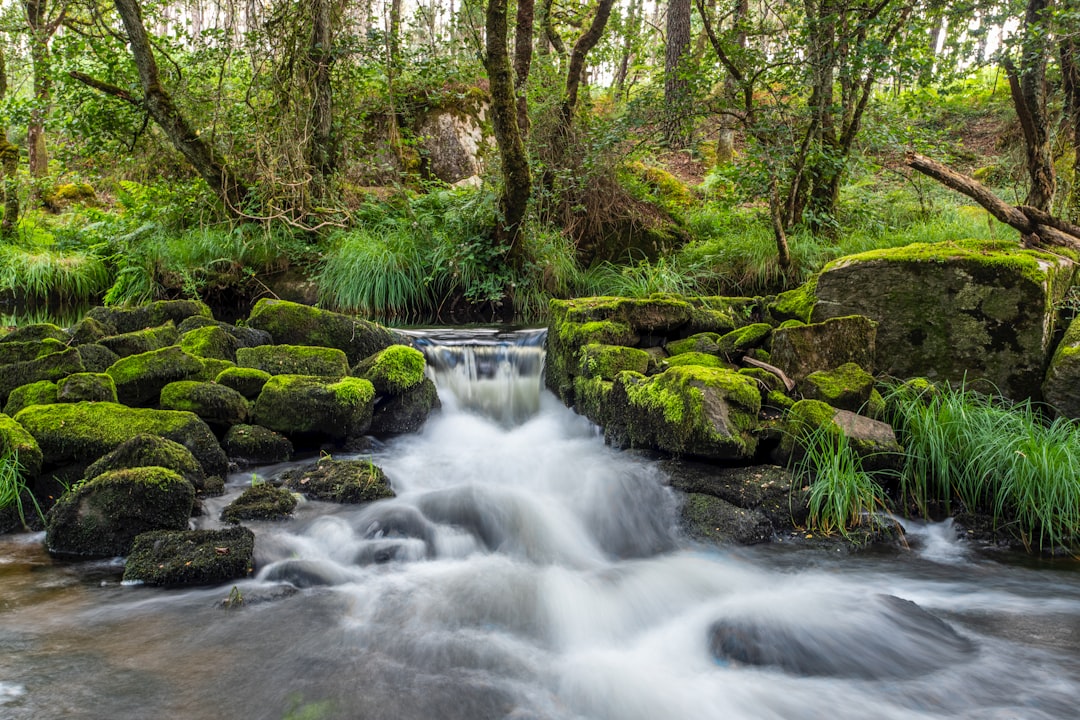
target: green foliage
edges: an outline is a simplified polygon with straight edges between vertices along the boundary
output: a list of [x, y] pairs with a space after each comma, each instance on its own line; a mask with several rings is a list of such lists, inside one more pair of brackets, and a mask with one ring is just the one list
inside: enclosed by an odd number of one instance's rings
[[25, 469], [19, 459], [18, 451], [10, 449], [0, 455], [0, 511], [14, 506], [21, 524], [26, 527], [26, 516], [23, 501], [24, 497], [29, 499], [42, 523], [44, 523], [44, 515], [33, 494], [28, 490], [25, 474]]
[[91, 252], [61, 249], [54, 246], [32, 246], [0, 245], [0, 291], [9, 291], [25, 297], [44, 299], [55, 296], [65, 303], [89, 303], [109, 286], [109, 273], [103, 260]]
[[886, 397], [888, 411], [907, 453], [901, 484], [905, 499], [929, 516], [937, 506], [948, 508], [957, 500], [966, 510], [990, 513], [996, 526], [1015, 535], [1029, 546], [1050, 551], [1062, 546], [1075, 549], [1080, 538], [1080, 428], [1075, 421], [1059, 418], [1050, 423], [1030, 400], [1013, 404], [999, 397], [979, 394], [964, 388], [938, 388], [928, 385], [908, 384], [895, 387]]

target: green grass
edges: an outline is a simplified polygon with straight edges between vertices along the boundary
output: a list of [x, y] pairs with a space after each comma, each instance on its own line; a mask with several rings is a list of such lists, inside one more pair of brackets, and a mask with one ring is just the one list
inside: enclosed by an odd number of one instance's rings
[[10, 507], [15, 507], [22, 525], [26, 527], [26, 509], [23, 504], [24, 496], [30, 500], [39, 518], [44, 524], [44, 517], [40, 507], [32, 493], [28, 491], [25, 476], [25, 471], [19, 459], [17, 451], [9, 450], [0, 456], [0, 510], [4, 510]]
[[54, 247], [2, 245], [0, 249], [0, 291], [9, 291], [24, 297], [39, 299], [54, 297], [65, 303], [86, 303], [99, 296], [110, 286], [109, 272], [103, 260], [91, 252], [76, 250], [61, 250]]
[[979, 394], [963, 388], [917, 388], [901, 385], [887, 395], [890, 417], [907, 452], [900, 483], [904, 499], [926, 516], [933, 515], [936, 507], [951, 510], [955, 502], [967, 510], [990, 514], [996, 527], [1017, 537], [1028, 547], [1046, 551], [1064, 547], [1075, 551], [1080, 540], [1080, 426], [1074, 421], [1060, 418], [1050, 422], [1030, 400], [1011, 404], [999, 397]]

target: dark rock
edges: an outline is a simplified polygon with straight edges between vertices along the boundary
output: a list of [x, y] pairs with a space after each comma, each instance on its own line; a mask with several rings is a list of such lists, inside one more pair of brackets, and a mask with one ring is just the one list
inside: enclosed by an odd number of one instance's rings
[[420, 384], [401, 394], [386, 397], [380, 401], [374, 410], [369, 432], [379, 435], [409, 433], [419, 430], [432, 411], [442, 406], [434, 383], [425, 376]]
[[254, 347], [272, 344], [273, 340], [268, 332], [250, 327], [234, 325], [202, 316], [193, 316], [186, 319], [179, 325], [178, 329], [182, 336], [195, 329], [207, 327], [217, 327], [229, 334], [237, 343], [236, 347]]
[[335, 382], [325, 378], [297, 375], [278, 375], [272, 377], [263, 387], [254, 405], [254, 423], [294, 438], [317, 437], [337, 440], [364, 434], [370, 426], [374, 404], [374, 389], [369, 381], [358, 378], [344, 378]]
[[243, 368], [236, 367], [222, 370], [213, 381], [237, 391], [246, 398], [251, 399], [257, 398], [263, 387], [271, 377], [270, 373], [254, 368]]
[[82, 361], [86, 372], [92, 372], [97, 373], [104, 372], [118, 360], [119, 356], [103, 346], [91, 343], [92, 344], [81, 344], [75, 347]]
[[268, 332], [275, 343], [335, 348], [345, 351], [350, 365], [400, 341], [396, 334], [384, 327], [366, 321], [300, 304], [264, 298], [258, 302], [250, 314], [247, 326]]
[[66, 344], [71, 340], [71, 336], [63, 329], [51, 323], [37, 323], [14, 328], [0, 339], [0, 343], [23, 342], [41, 343], [46, 340], [54, 340]]
[[50, 353], [37, 359], [10, 364], [0, 368], [0, 401], [5, 402], [10, 392], [19, 386], [43, 380], [55, 381], [72, 374], [86, 371], [80, 356], [75, 348], [69, 348], [59, 352]]
[[210, 382], [188, 381], [179, 381], [168, 384], [161, 390], [160, 405], [163, 410], [173, 410], [193, 412], [213, 428], [225, 429], [233, 425], [244, 423], [247, 419], [249, 412], [248, 401], [237, 391], [225, 386]]
[[56, 398], [58, 402], [101, 401], [117, 403], [117, 395], [115, 383], [110, 375], [103, 373], [87, 373], [73, 374], [59, 381], [56, 390]]
[[231, 460], [243, 465], [276, 463], [290, 460], [294, 450], [292, 443], [285, 436], [263, 427], [256, 425], [237, 424], [230, 428], [223, 439], [223, 448]]
[[227, 332], [223, 327], [215, 325], [210, 325], [186, 331], [180, 338], [180, 345], [183, 350], [196, 357], [225, 360], [236, 362], [236, 352], [240, 345], [233, 335]]
[[237, 527], [221, 530], [170, 531], [165, 530], [143, 533], [135, 539], [130, 555], [126, 559], [123, 581], [128, 582], [141, 582], [148, 585], [171, 586], [210, 585], [247, 577], [253, 571], [254, 534], [247, 528]]
[[57, 384], [48, 380], [44, 380], [26, 384], [13, 389], [8, 396], [7, 401], [3, 408], [5, 414], [13, 416], [26, 407], [33, 405], [44, 405], [58, 402]]
[[122, 358], [105, 371], [115, 380], [119, 402], [134, 406], [156, 404], [164, 387], [172, 382], [194, 378], [204, 372], [204, 364], [198, 359], [188, 354], [176, 345], [167, 348]]
[[97, 344], [107, 348], [121, 358], [164, 348], [174, 344], [179, 335], [172, 321], [160, 326], [102, 338], [96, 341]]
[[681, 511], [680, 524], [691, 537], [699, 540], [717, 543], [736, 543], [746, 545], [768, 542], [773, 537], [773, 526], [762, 511], [740, 508], [715, 496], [697, 493], [689, 493], [685, 498]]
[[88, 466], [84, 474], [86, 480], [111, 471], [129, 468], [154, 466], [166, 468], [175, 472], [192, 484], [195, 489], [206, 494], [206, 475], [204, 469], [188, 448], [181, 444], [154, 434], [144, 433], [129, 438]]
[[248, 488], [222, 511], [222, 520], [234, 524], [247, 520], [281, 520], [291, 514], [297, 503], [296, 497], [288, 490], [265, 483], [257, 483]]
[[208, 307], [199, 301], [187, 300], [175, 300], [173, 301], [156, 301], [143, 306], [132, 308], [106, 307], [96, 307], [87, 312], [87, 316], [106, 326], [110, 326], [122, 334], [162, 325], [170, 321], [177, 325], [189, 317], [196, 316], [211, 318], [212, 314]]
[[277, 478], [286, 487], [315, 499], [341, 503], [365, 503], [395, 496], [382, 469], [367, 460], [338, 460], [323, 458], [310, 466], [288, 469]]
[[824, 322], [775, 329], [772, 339], [771, 363], [797, 382], [814, 372], [832, 370], [849, 362], [870, 370], [874, 369], [876, 322], [862, 316], [850, 316], [831, 319]]
[[251, 348], [241, 348], [236, 351], [237, 366], [259, 369], [274, 375], [304, 375], [336, 378], [341, 378], [349, 375], [349, 364], [345, 352], [336, 348], [288, 345], [270, 345]]

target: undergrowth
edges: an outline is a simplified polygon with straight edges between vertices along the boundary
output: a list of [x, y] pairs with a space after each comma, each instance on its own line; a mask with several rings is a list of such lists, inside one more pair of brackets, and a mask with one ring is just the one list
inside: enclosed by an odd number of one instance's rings
[[23, 503], [25, 497], [29, 500], [40, 520], [44, 523], [44, 517], [40, 507], [32, 493], [28, 491], [25, 475], [25, 470], [19, 459], [18, 452], [14, 450], [9, 450], [0, 455], [0, 512], [14, 506], [23, 527], [27, 527], [26, 510]]

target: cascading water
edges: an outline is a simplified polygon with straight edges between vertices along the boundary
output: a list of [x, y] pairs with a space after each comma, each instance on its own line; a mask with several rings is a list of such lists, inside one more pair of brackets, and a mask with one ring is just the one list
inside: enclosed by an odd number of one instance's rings
[[[0, 718], [357, 718], [390, 720], [804, 718], [1075, 718], [1080, 686], [1080, 572], [1007, 566], [970, 551], [941, 528], [918, 529], [912, 550], [854, 555], [778, 545], [736, 550], [692, 546], [675, 529], [677, 499], [652, 461], [605, 447], [594, 428], [541, 389], [541, 334], [418, 335], [445, 406], [419, 433], [377, 445], [371, 457], [390, 477], [398, 497], [357, 508], [307, 501], [289, 523], [255, 523], [258, 575], [237, 585], [241, 608], [222, 609], [229, 587], [174, 592], [116, 584], [117, 562], [64, 567], [42, 554], [39, 537], [0, 538]], [[210, 527], [226, 498], [212, 505], [201, 523]], [[250, 474], [231, 478], [231, 496], [250, 480]]]

